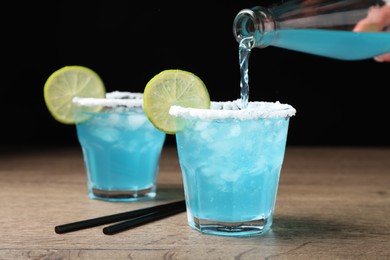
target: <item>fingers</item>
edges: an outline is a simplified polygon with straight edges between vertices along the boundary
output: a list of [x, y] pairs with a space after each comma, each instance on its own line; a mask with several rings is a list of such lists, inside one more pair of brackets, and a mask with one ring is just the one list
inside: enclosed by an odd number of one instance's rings
[[367, 18], [365, 18], [357, 23], [353, 30], [355, 32], [374, 32], [381, 31], [383, 27], [382, 28], [379, 24], [370, 22]]
[[390, 62], [390, 53], [386, 53], [388, 54], [384, 54], [376, 57], [373, 59], [378, 62]]
[[376, 31], [381, 31], [385, 29], [390, 23], [390, 5], [384, 5], [386, 6], [377, 7], [373, 7], [369, 9], [367, 17], [362, 20], [358, 22], [354, 29], [354, 31], [371, 31], [369, 32]]
[[[389, 26], [390, 22], [390, 5], [389, 4], [379, 7], [373, 7], [369, 9], [367, 17], [357, 23], [353, 31], [358, 32], [372, 32], [383, 31]], [[374, 58], [377, 62], [390, 62], [390, 53], [380, 55]]]

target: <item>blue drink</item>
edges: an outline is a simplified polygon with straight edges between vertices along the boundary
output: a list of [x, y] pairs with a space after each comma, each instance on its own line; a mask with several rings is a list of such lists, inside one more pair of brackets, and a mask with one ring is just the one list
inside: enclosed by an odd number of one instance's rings
[[[290, 106], [277, 103], [255, 102], [249, 102], [248, 107], [242, 110], [229, 110], [228, 106], [232, 104], [237, 108], [242, 104], [238, 101], [226, 103], [211, 102], [211, 110], [205, 110], [177, 107], [172, 107], [170, 113], [179, 118], [184, 125], [184, 129], [176, 133], [177, 147], [182, 173], [187, 206], [187, 213], [189, 225], [193, 228], [203, 233], [230, 236], [247, 236], [264, 234], [271, 228], [280, 174], [284, 157], [289, 122], [289, 118], [295, 114], [295, 109]], [[226, 110], [220, 110], [227, 103]]]
[[316, 29], [283, 29], [275, 32], [274, 40], [272, 45], [283, 48], [327, 57], [342, 60], [356, 60], [367, 59], [385, 53], [390, 52], [390, 32], [359, 32]]
[[[111, 201], [131, 201], [155, 197], [160, 155], [166, 134], [158, 130], [149, 122], [142, 108], [142, 94], [129, 94], [132, 98], [126, 97], [124, 92], [113, 92], [106, 94], [108, 98], [97, 101], [93, 99], [85, 99], [79, 98], [74, 101], [75, 113], [77, 133], [82, 149], [87, 173], [89, 198]], [[111, 98], [119, 95], [122, 98]], [[97, 107], [99, 111], [94, 111]]]

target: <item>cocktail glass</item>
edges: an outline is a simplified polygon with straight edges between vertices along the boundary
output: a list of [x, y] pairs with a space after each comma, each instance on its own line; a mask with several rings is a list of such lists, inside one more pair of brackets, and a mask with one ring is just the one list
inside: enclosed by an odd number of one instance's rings
[[166, 134], [153, 126], [146, 116], [143, 110], [142, 93], [135, 93], [115, 91], [106, 94], [106, 99], [74, 97], [72, 101], [74, 118], [76, 122], [77, 134], [82, 150], [86, 169], [89, 198], [107, 201], [134, 201], [144, 199], [153, 199], [156, 195], [156, 183], [158, 175], [160, 157]]
[[226, 236], [251, 236], [264, 234], [269, 231], [272, 225], [280, 174], [284, 157], [290, 116], [295, 115], [296, 110], [290, 105], [277, 102], [249, 102], [247, 109], [242, 109], [240, 100], [226, 102], [211, 102], [211, 109], [200, 109], [172, 106], [169, 113], [177, 118], [178, 125], [182, 125], [182, 129], [175, 133], [179, 160], [182, 173], [189, 226], [203, 233]]

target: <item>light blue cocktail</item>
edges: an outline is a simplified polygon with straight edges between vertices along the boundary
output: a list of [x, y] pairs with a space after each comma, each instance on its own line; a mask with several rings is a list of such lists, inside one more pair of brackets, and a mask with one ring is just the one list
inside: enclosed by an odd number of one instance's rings
[[107, 98], [103, 99], [77, 97], [73, 99], [73, 106], [78, 138], [82, 148], [88, 180], [89, 198], [110, 201], [131, 201], [154, 198], [156, 194], [156, 183], [158, 175], [160, 157], [166, 134], [158, 130], [150, 123], [142, 108], [142, 93], [116, 92], [107, 93]]
[[179, 159], [182, 172], [187, 208], [188, 223], [191, 227], [203, 233], [228, 236], [248, 236], [264, 234], [269, 230], [272, 224], [280, 173], [284, 157], [290, 116], [295, 115], [295, 109], [287, 104], [264, 102], [249, 102], [247, 109], [240, 109], [242, 102], [238, 100], [233, 102], [211, 102], [211, 109], [198, 109], [175, 106], [171, 107], [170, 114], [178, 118], [178, 123], [182, 124], [184, 128], [176, 133], [177, 146]]

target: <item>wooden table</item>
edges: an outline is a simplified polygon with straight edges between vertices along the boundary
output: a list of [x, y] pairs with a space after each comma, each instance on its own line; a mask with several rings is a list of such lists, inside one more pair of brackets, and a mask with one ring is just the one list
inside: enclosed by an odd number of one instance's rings
[[287, 147], [284, 166], [282, 170], [273, 228], [271, 232], [261, 237], [233, 238], [199, 234], [188, 226], [185, 212], [177, 215], [110, 236], [102, 234], [102, 226], [61, 235], [54, 232], [54, 226], [79, 220], [117, 213], [164, 203], [183, 198], [182, 180], [175, 147], [165, 146], [163, 152], [159, 177], [158, 196], [154, 201], [125, 203], [111, 203], [89, 199], [87, 195], [86, 180], [81, 150], [77, 148], [37, 149], [4, 149], [0, 156], [0, 184], [1, 222], [0, 259], [275, 259], [390, 259], [390, 148], [323, 148]]

